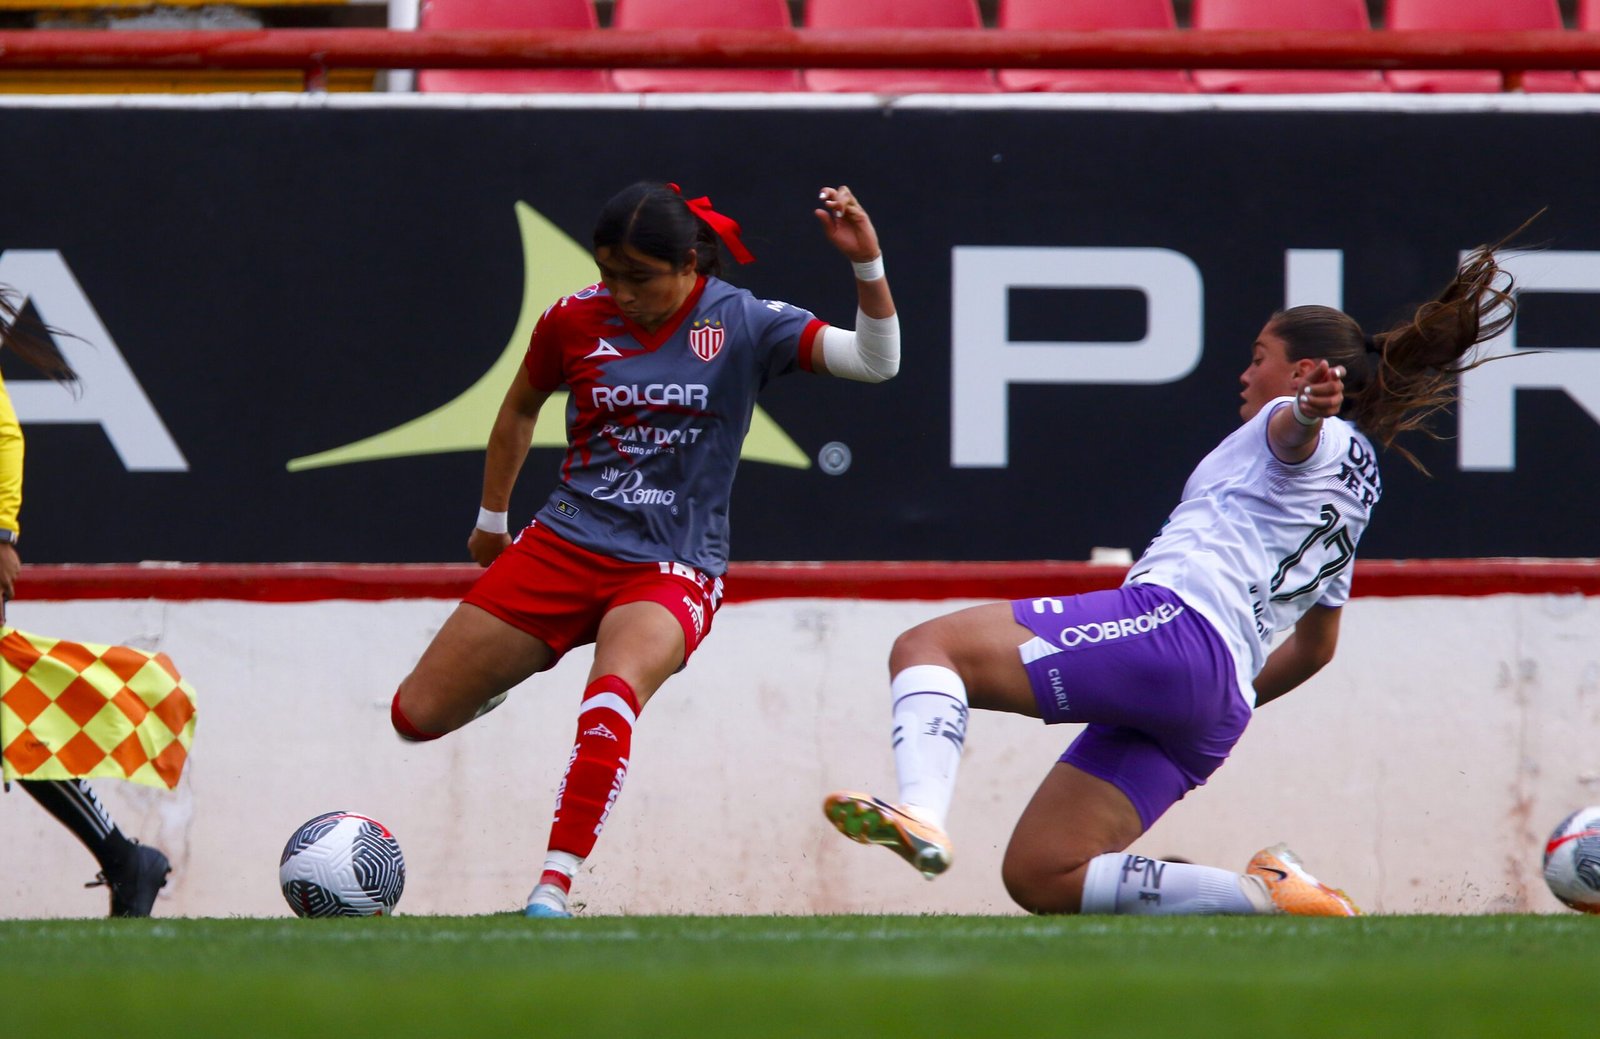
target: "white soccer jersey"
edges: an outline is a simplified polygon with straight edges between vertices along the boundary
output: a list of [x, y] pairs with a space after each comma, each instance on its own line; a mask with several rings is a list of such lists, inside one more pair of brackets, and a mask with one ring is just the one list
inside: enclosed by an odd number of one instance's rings
[[1323, 420], [1318, 444], [1310, 459], [1295, 465], [1278, 460], [1267, 441], [1269, 416], [1292, 401], [1284, 396], [1269, 403], [1204, 458], [1187, 481], [1181, 502], [1131, 571], [1126, 583], [1149, 583], [1172, 589], [1212, 624], [1232, 652], [1243, 696], [1254, 706], [1253, 677], [1262, 669], [1273, 635], [1294, 625], [1313, 604], [1339, 608], [1347, 601], [1356, 546], [1382, 490], [1374, 447], [1353, 425], [1339, 418]]

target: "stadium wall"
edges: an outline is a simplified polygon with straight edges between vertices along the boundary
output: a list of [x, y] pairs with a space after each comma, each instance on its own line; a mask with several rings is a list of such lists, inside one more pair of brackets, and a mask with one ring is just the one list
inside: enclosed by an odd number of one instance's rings
[[[281, 602], [131, 598], [15, 602], [11, 622], [35, 632], [167, 651], [200, 692], [195, 751], [179, 788], [170, 794], [105, 780], [95, 784], [129, 832], [168, 851], [176, 872], [156, 911], [162, 915], [284, 915], [274, 873], [282, 844], [301, 821], [329, 809], [372, 813], [396, 831], [408, 858], [405, 913], [478, 914], [517, 908], [533, 881], [589, 655], [581, 650], [518, 690], [497, 713], [438, 743], [406, 746], [391, 734], [386, 713], [393, 688], [454, 604], [447, 598]], [[1358, 596], [1347, 609], [1339, 657], [1307, 687], [1262, 710], [1226, 768], [1159, 822], [1134, 850], [1239, 868], [1259, 846], [1285, 839], [1369, 910], [1388, 912], [1558, 911], [1538, 876], [1543, 837], [1570, 809], [1600, 800], [1600, 763], [1593, 737], [1600, 723], [1600, 600], [1588, 594]], [[951, 873], [929, 885], [888, 854], [842, 841], [821, 818], [820, 797], [838, 786], [893, 790], [884, 659], [893, 636], [912, 623], [974, 601], [779, 596], [727, 604], [692, 667], [669, 683], [643, 714], [627, 787], [576, 890], [588, 913], [1014, 912], [999, 881], [999, 861], [1016, 814], [1076, 729], [981, 713], [974, 718], [951, 823], [958, 855]], [[95, 869], [82, 847], [16, 790], [0, 812], [0, 916], [93, 916], [105, 912], [104, 890], [82, 888]]]

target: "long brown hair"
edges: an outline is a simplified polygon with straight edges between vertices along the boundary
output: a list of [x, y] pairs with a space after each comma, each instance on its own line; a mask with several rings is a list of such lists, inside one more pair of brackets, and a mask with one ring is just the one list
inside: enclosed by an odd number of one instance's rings
[[78, 376], [58, 347], [53, 337], [59, 331], [45, 326], [24, 309], [25, 297], [12, 288], [0, 284], [0, 343], [0, 348], [12, 352], [40, 372], [62, 384], [72, 384], [78, 382]]
[[1514, 320], [1517, 306], [1511, 276], [1497, 265], [1494, 254], [1531, 223], [1536, 216], [1497, 243], [1481, 246], [1470, 254], [1444, 289], [1406, 320], [1385, 332], [1367, 338], [1353, 317], [1326, 306], [1302, 306], [1275, 313], [1268, 327], [1286, 343], [1288, 360], [1322, 359], [1346, 369], [1344, 414], [1374, 441], [1395, 451], [1425, 474], [1428, 469], [1395, 439], [1413, 431], [1440, 440], [1431, 428], [1431, 419], [1457, 401], [1459, 375], [1494, 358], [1472, 356], [1475, 346], [1502, 334]]

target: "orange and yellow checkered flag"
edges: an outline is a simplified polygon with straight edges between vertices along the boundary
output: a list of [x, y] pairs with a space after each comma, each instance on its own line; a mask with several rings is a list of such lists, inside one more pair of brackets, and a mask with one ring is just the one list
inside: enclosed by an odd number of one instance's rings
[[0, 762], [5, 780], [111, 777], [168, 789], [176, 788], [193, 739], [196, 712], [195, 693], [166, 655], [120, 646], [93, 645], [37, 636], [4, 626], [0, 631]]

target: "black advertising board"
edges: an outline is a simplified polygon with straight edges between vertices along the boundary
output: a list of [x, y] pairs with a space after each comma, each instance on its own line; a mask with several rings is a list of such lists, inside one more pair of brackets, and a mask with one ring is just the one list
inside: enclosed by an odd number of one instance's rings
[[[903, 374], [881, 387], [796, 375], [768, 388], [734, 493], [734, 559], [1081, 559], [1096, 545], [1140, 548], [1159, 526], [1193, 464], [1237, 422], [1237, 378], [1261, 323], [1286, 302], [1339, 302], [1375, 331], [1444, 284], [1461, 252], [1550, 207], [1527, 238], [1545, 251], [1517, 259], [1527, 290], [1511, 347], [1530, 354], [1474, 372], [1464, 417], [1439, 423], [1447, 441], [1413, 443], [1432, 479], [1388, 456], [1385, 496], [1362, 547], [1365, 557], [1596, 556], [1591, 520], [1600, 481], [1600, 209], [1591, 194], [1600, 148], [1594, 113], [897, 108], [668, 110], [327, 106], [316, 107], [16, 107], [0, 109], [10, 159], [0, 173], [10, 205], [0, 228], [0, 280], [23, 289], [86, 376], [75, 401], [2, 360], [29, 442], [23, 543], [28, 561], [460, 561], [479, 499], [482, 442], [532, 316], [593, 278], [582, 248], [604, 199], [634, 179], [674, 180], [740, 220], [758, 261], [729, 279], [847, 326], [855, 314], [849, 266], [824, 243], [811, 214], [818, 186], [846, 182], [860, 193], [880, 230], [905, 337]], [[550, 490], [561, 452], [536, 445], [517, 491], [513, 519], [526, 519]]]

